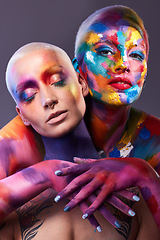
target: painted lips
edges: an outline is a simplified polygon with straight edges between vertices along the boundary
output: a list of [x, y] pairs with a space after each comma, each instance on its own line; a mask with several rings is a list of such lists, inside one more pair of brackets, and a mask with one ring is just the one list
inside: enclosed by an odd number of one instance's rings
[[54, 124], [59, 123], [64, 120], [67, 116], [68, 115], [68, 111], [67, 110], [65, 111], [58, 111], [54, 113], [52, 113], [49, 117], [46, 122], [50, 125]]
[[130, 81], [130, 80], [123, 78], [116, 78], [112, 80], [109, 82], [109, 86], [110, 85], [114, 88], [122, 90], [124, 90], [132, 87], [132, 85]]

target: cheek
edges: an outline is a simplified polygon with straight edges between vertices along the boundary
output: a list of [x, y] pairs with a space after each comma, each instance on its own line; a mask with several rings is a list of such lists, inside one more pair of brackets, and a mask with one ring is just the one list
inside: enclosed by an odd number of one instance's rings
[[137, 83], [142, 82], [143, 84], [143, 81], [147, 73], [147, 69], [146, 64], [138, 64], [134, 62], [133, 64], [132, 62], [133, 70], [133, 76], [135, 81], [137, 81]]

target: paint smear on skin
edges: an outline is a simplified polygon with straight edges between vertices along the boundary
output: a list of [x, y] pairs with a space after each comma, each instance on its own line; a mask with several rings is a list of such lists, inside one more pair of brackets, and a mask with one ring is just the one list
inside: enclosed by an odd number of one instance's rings
[[87, 44], [88, 45], [92, 45], [99, 41], [100, 40], [100, 36], [99, 36], [95, 33], [94, 32], [90, 32], [87, 36], [86, 40], [85, 40]]
[[[111, 91], [109, 95], [108, 93], [108, 97], [109, 103], [113, 103], [117, 105], [121, 104], [120, 105], [122, 104], [120, 103], [122, 103], [120, 99], [119, 94], [113, 91], [114, 92]], [[103, 96], [105, 100], [105, 98], [106, 98], [104, 94], [104, 96], [102, 95], [102, 99], [103, 101]]]
[[[101, 66], [106, 69], [104, 70], [108, 72], [108, 70], [105, 70], [109, 67], [110, 69], [113, 65], [113, 68], [115, 66], [115, 62], [114, 61], [110, 59], [106, 59], [105, 62], [102, 62]], [[112, 77], [109, 75], [107, 75], [107, 78], [109, 79]]]
[[[135, 101], [136, 100], [138, 95], [140, 95], [141, 90], [142, 89], [137, 86], [139, 85], [134, 85], [134, 86], [128, 89], [124, 90], [125, 93], [127, 97], [127, 103], [131, 103]], [[122, 101], [123, 103], [123, 100]]]
[[120, 155], [121, 157], [125, 157], [129, 156], [130, 153], [133, 148], [134, 148], [132, 144], [130, 143], [132, 142], [130, 142], [126, 144], [126, 146], [120, 149]]
[[[43, 173], [36, 170], [31, 167], [27, 168], [21, 171], [22, 176], [24, 177], [26, 181], [30, 182], [30, 183], [35, 185], [43, 183], [48, 181], [48, 177], [44, 174]], [[54, 175], [54, 170], [53, 173]]]
[[132, 31], [132, 35], [131, 33], [130, 40], [129, 38], [125, 45], [126, 48], [129, 49], [132, 47], [133, 47], [133, 43], [137, 45], [138, 43], [142, 41], [142, 37], [138, 31], [136, 29], [132, 28], [131, 27]]
[[96, 33], [103, 32], [107, 30], [109, 30], [109, 28], [105, 25], [107, 24], [104, 24], [98, 20], [96, 20], [98, 21], [94, 23], [90, 26], [89, 30], [90, 30]]
[[159, 162], [160, 156], [160, 152], [158, 152], [158, 153], [148, 160], [148, 162], [155, 170]]
[[136, 136], [135, 135], [136, 130], [140, 127], [141, 124], [145, 121], [146, 117], [144, 113], [143, 112], [138, 120], [136, 118], [135, 121], [132, 117], [132, 121], [129, 124], [129, 126], [118, 143], [118, 145], [122, 145], [122, 144], [126, 145], [130, 143], [131, 141], [132, 143], [132, 137]]
[[107, 78], [111, 76], [108, 76], [108, 72], [102, 65], [103, 62], [104, 64], [104, 58], [102, 56], [98, 55], [95, 52], [89, 51], [88, 50], [84, 56], [84, 60], [83, 60], [87, 66], [89, 68], [86, 70], [90, 70], [93, 74], [97, 75], [95, 76], [102, 75], [103, 77], [107, 77]]
[[154, 195], [152, 195], [151, 191], [147, 188], [149, 187], [144, 187], [140, 189], [142, 193], [143, 196], [145, 196], [145, 200], [150, 207], [150, 209], [153, 215], [154, 214], [157, 212], [158, 208], [158, 204]]

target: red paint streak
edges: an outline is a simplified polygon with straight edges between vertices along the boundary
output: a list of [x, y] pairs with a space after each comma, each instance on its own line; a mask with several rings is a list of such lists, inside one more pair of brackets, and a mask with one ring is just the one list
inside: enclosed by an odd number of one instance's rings
[[154, 195], [150, 197], [148, 201], [147, 199], [147, 204], [149, 207], [152, 213], [153, 214], [157, 213], [158, 208], [158, 204], [154, 196]]

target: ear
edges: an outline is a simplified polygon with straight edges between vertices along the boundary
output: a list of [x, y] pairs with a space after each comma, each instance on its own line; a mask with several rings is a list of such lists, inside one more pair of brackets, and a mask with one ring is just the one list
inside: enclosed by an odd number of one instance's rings
[[76, 72], [80, 73], [79, 69], [79, 65], [77, 59], [75, 57], [72, 61], [73, 66]]
[[82, 88], [82, 93], [85, 98], [87, 96], [89, 92], [88, 85], [86, 81], [83, 76], [79, 73], [77, 71], [78, 80]]
[[26, 126], [29, 126], [30, 124], [28, 120], [24, 118], [24, 117], [21, 111], [18, 106], [16, 106], [16, 110], [18, 114], [21, 118], [23, 122]]

